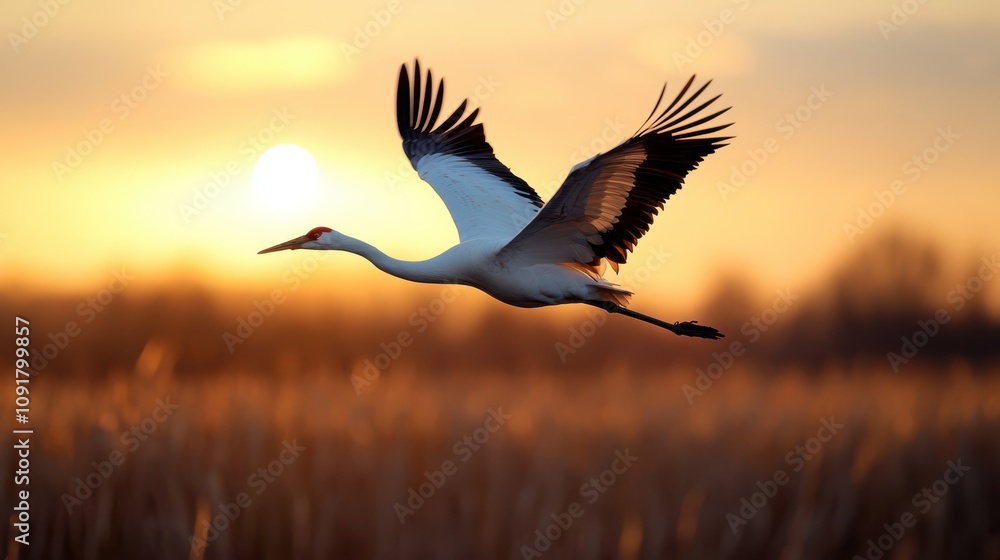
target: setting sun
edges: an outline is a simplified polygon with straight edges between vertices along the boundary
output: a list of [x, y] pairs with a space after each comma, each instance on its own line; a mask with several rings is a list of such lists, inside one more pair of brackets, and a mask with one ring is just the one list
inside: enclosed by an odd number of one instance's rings
[[285, 144], [270, 148], [262, 154], [255, 164], [253, 172], [253, 183], [259, 198], [270, 207], [276, 207], [288, 209], [301, 207], [308, 203], [315, 193], [318, 181], [318, 168], [315, 160], [308, 151], [297, 145]]

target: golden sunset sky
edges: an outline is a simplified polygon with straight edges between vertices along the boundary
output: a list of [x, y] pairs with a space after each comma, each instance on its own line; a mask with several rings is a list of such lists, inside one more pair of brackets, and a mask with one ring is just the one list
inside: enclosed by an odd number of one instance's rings
[[[142, 278], [168, 278], [181, 271], [220, 285], [266, 285], [308, 255], [301, 251], [259, 256], [255, 252], [323, 224], [374, 244], [396, 258], [431, 258], [458, 240], [445, 206], [404, 160], [395, 124], [394, 99], [398, 67], [416, 58], [446, 80], [446, 108], [471, 97], [499, 159], [548, 198], [573, 164], [626, 138], [644, 121], [665, 80], [674, 93], [692, 73], [714, 81], [708, 92], [722, 93], [735, 139], [690, 175], [684, 189], [671, 199], [622, 272], [627, 276], [657, 254], [672, 255], [639, 291], [666, 300], [692, 301], [702, 296], [722, 270], [742, 271], [764, 290], [813, 282], [869, 239], [897, 227], [942, 244], [958, 261], [995, 253], [1000, 244], [995, 135], [1000, 128], [1000, 4], [988, 1], [889, 1], [836, 3], [730, 0], [682, 4], [567, 0], [475, 4], [400, 0], [342, 3], [209, 0], [167, 2], [11, 0], [0, 5], [5, 44], [1, 50], [3, 203], [0, 207], [0, 280], [9, 285], [55, 290], [100, 281], [121, 265]], [[251, 186], [252, 167], [264, 148], [280, 144], [299, 144], [316, 158], [320, 176], [319, 192], [308, 204], [286, 210], [269, 205]], [[373, 267], [353, 255], [336, 255], [324, 261], [322, 277], [354, 285], [374, 278]], [[877, 217], [859, 224], [859, 207], [870, 208]]]

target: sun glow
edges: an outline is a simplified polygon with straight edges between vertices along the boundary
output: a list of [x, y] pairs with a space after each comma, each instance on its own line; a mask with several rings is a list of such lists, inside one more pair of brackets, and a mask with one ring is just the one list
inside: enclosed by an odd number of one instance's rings
[[253, 173], [253, 184], [260, 199], [270, 207], [293, 209], [304, 207], [315, 194], [318, 182], [318, 166], [310, 153], [300, 146], [288, 144], [271, 147], [263, 153], [256, 162]]

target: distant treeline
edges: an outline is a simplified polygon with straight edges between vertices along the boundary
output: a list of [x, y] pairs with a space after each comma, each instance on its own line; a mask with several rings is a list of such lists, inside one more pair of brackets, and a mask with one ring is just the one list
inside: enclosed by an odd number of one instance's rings
[[943, 266], [943, 255], [933, 244], [914, 241], [898, 232], [864, 244], [823, 282], [803, 287], [780, 287], [768, 294], [754, 293], [736, 274], [723, 278], [704, 307], [692, 317], [665, 317], [673, 321], [694, 318], [727, 334], [721, 342], [682, 338], [624, 317], [593, 316], [597, 309], [583, 309], [572, 317], [543, 310], [519, 310], [498, 304], [484, 313], [461, 313], [461, 289], [415, 286], [411, 306], [360, 309], [333, 291], [321, 301], [305, 298], [236, 297], [193, 282], [181, 282], [153, 294], [139, 294], [128, 289], [73, 297], [3, 293], [0, 306], [6, 317], [27, 316], [32, 326], [32, 367], [43, 374], [51, 370], [64, 375], [98, 375], [135, 369], [143, 352], [155, 355], [155, 367], [168, 367], [183, 375], [205, 375], [225, 369], [250, 369], [270, 374], [294, 375], [298, 372], [322, 370], [347, 377], [353, 373], [388, 374], [400, 364], [423, 371], [466, 369], [510, 372], [561, 371], [576, 375], [621, 367], [643, 369], [683, 366], [694, 369], [737, 359], [762, 365], [801, 366], [809, 370], [843, 367], [862, 362], [903, 373], [917, 361], [925, 364], [966, 362], [973, 370], [1000, 357], [1000, 318], [989, 310], [990, 293], [999, 290], [997, 255], [972, 259], [958, 276]]

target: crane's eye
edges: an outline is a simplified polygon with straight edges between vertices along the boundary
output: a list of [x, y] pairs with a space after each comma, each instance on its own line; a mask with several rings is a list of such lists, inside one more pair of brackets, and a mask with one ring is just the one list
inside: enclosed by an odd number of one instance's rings
[[323, 233], [329, 232], [333, 229], [326, 227], [321, 226], [311, 229], [306, 236], [314, 240], [319, 238]]

